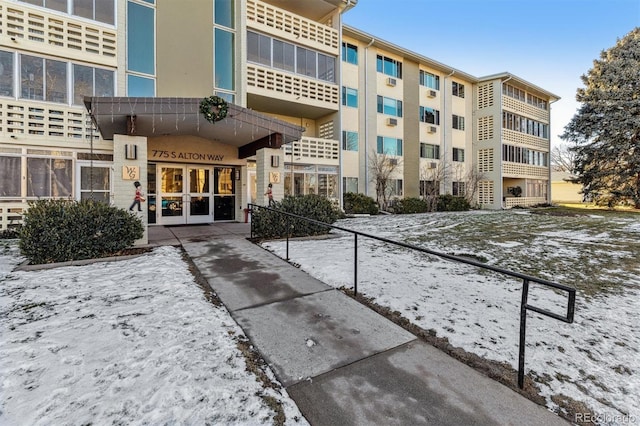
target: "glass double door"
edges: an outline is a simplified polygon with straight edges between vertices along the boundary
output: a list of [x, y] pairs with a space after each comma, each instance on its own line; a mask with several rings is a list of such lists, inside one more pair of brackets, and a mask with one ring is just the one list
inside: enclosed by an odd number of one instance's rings
[[235, 192], [234, 169], [229, 167], [220, 167], [185, 165], [161, 165], [158, 169], [159, 190], [156, 202], [158, 211], [158, 223], [163, 225], [210, 223], [216, 220], [234, 220]]

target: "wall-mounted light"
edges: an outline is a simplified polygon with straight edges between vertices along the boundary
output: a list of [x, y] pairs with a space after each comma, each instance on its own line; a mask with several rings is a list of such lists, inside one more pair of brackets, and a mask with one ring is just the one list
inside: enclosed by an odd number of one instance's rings
[[271, 157], [271, 166], [275, 168], [277, 168], [279, 167], [280, 157], [276, 155], [272, 156]]
[[235, 170], [235, 179], [236, 181], [240, 180], [240, 170], [241, 169], [237, 168]]
[[16, 37], [11, 37], [11, 41], [16, 42], [17, 42], [17, 41]]
[[11, 135], [10, 138], [13, 139], [17, 139], [17, 136], [15, 135]]
[[130, 160], [136, 160], [137, 158], [137, 145], [133, 144], [132, 145], [126, 144], [125, 145], [125, 159]]

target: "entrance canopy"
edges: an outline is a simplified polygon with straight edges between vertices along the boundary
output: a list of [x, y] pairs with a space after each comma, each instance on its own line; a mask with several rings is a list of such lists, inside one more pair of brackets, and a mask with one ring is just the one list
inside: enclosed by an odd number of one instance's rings
[[151, 137], [158, 136], [194, 136], [238, 147], [238, 158], [246, 158], [255, 155], [257, 150], [263, 148], [279, 148], [283, 145], [300, 139], [304, 128], [237, 105], [229, 104], [226, 118], [214, 123], [209, 123], [199, 111], [201, 98], [89, 97], [84, 97], [84, 103], [92, 119], [103, 139], [112, 141], [114, 134]]

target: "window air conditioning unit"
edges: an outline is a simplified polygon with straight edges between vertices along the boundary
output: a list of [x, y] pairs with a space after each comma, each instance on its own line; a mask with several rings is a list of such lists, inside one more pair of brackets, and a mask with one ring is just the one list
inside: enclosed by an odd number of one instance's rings
[[427, 130], [430, 134], [436, 133], [437, 129], [437, 127], [435, 126], [429, 126]]
[[398, 160], [394, 158], [393, 158], [389, 159], [389, 161], [390, 165], [394, 165], [394, 166], [398, 164]]
[[396, 118], [387, 118], [387, 125], [390, 126], [397, 126], [398, 122]]
[[428, 90], [427, 92], [427, 96], [430, 98], [435, 98], [437, 94], [438, 93], [434, 90]]
[[437, 167], [437, 163], [433, 162], [430, 162], [428, 166], [429, 169], [435, 169]]
[[390, 78], [387, 78], [386, 84], [389, 86], [395, 87], [397, 83], [395, 78], [394, 78], [388, 77]]

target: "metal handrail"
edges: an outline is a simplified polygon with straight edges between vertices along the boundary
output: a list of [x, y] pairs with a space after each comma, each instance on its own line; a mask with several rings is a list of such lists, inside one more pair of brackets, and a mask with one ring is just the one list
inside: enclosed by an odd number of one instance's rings
[[[523, 280], [520, 314], [519, 356], [518, 369], [518, 388], [523, 389], [524, 383], [525, 348], [526, 344], [526, 316], [528, 310], [533, 311], [548, 317], [567, 323], [574, 323], [576, 289], [571, 287], [517, 272], [485, 264], [471, 259], [432, 250], [354, 230], [330, 224], [272, 208], [249, 203], [249, 213], [252, 214], [254, 208], [272, 211], [287, 217], [287, 229], [290, 229], [289, 221], [291, 217], [346, 232], [354, 235], [354, 296], [357, 296], [358, 275], [357, 271], [358, 249], [358, 235], [402, 247], [440, 257], [446, 259], [474, 266]], [[566, 314], [562, 315], [528, 304], [529, 285], [531, 281], [536, 283], [566, 292], [568, 297]], [[286, 260], [289, 261], [289, 232], [286, 236]], [[254, 239], [254, 223], [252, 215], [251, 228], [251, 239]]]

